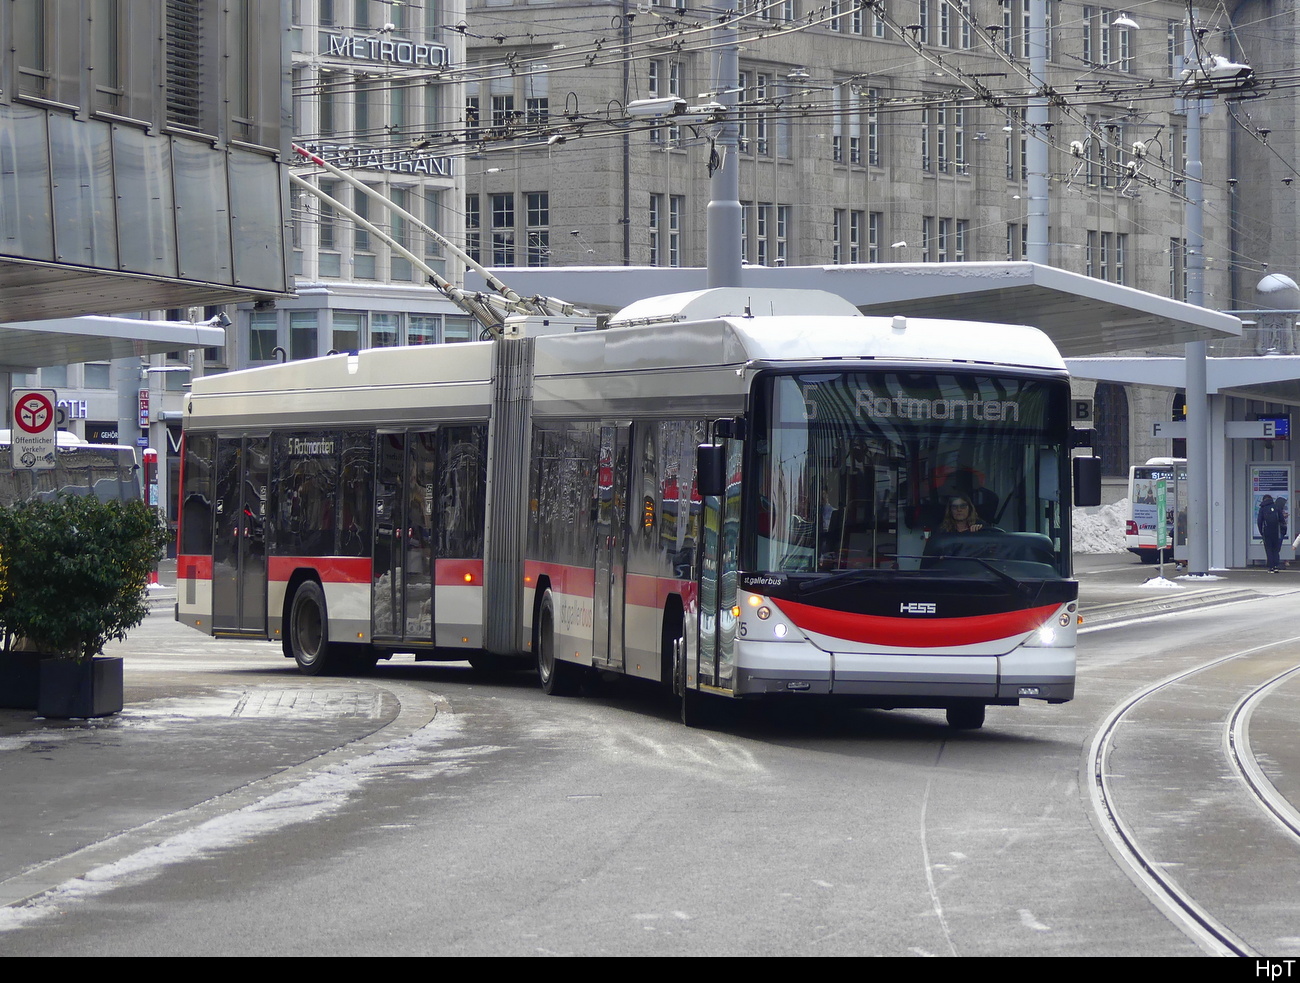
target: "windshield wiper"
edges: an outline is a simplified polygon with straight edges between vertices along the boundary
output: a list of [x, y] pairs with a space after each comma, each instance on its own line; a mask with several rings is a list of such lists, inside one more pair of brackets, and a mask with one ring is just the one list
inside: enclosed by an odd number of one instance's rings
[[831, 575], [817, 579], [801, 581], [798, 586], [799, 593], [814, 593], [843, 582], [865, 578], [869, 575], [875, 575], [880, 572], [874, 568], [860, 568], [841, 571]]
[[[998, 579], [1027, 597], [1034, 596], [1038, 593], [1033, 586], [1020, 580], [1003, 570], [999, 569], [984, 557], [946, 554], [928, 554], [920, 557], [897, 555], [902, 558], [928, 560], [949, 560], [975, 562], [994, 574]], [[1041, 582], [1038, 589], [1041, 590]]]

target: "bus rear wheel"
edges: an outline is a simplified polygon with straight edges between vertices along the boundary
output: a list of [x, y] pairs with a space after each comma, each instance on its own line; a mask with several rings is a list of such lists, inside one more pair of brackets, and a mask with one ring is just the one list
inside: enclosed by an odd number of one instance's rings
[[330, 674], [335, 670], [338, 659], [336, 649], [329, 640], [327, 611], [324, 593], [320, 585], [312, 580], [306, 580], [299, 585], [294, 595], [290, 610], [288, 629], [289, 648], [301, 672], [313, 676]]
[[554, 621], [554, 603], [549, 589], [544, 595], [539, 608], [536, 644], [537, 668], [539, 680], [544, 693], [548, 695], [570, 695], [577, 691], [577, 669], [556, 656]]

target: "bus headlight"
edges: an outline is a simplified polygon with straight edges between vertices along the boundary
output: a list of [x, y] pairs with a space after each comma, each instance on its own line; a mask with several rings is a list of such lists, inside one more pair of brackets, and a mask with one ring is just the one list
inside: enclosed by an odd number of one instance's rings
[[[740, 619], [739, 632], [740, 639], [756, 641], [797, 640], [801, 637], [782, 613], [778, 604], [765, 596], [754, 594], [748, 594], [745, 599], [743, 615]], [[741, 607], [737, 606], [737, 613], [741, 615]]]
[[1075, 646], [1077, 637], [1074, 613], [1063, 607], [1057, 614], [1032, 631], [1022, 644], [1024, 647], [1047, 648], [1069, 648]]

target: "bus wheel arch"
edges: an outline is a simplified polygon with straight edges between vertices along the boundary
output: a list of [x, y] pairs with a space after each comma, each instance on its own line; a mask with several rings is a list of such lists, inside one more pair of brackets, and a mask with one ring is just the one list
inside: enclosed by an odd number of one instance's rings
[[550, 578], [544, 575], [539, 577], [533, 595], [531, 630], [530, 639], [530, 651], [535, 659], [539, 646], [540, 622], [543, 599], [549, 594], [551, 587]]

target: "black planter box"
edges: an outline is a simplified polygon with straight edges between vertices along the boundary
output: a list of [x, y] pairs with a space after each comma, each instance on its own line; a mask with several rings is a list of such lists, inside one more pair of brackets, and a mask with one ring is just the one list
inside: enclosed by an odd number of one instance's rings
[[36, 710], [38, 703], [41, 654], [37, 652], [0, 652], [0, 708]]
[[83, 718], [107, 716], [123, 710], [123, 660], [118, 657], [97, 657], [87, 662], [79, 662], [67, 659], [47, 658], [40, 663], [39, 697], [36, 708], [39, 716], [50, 718]]

